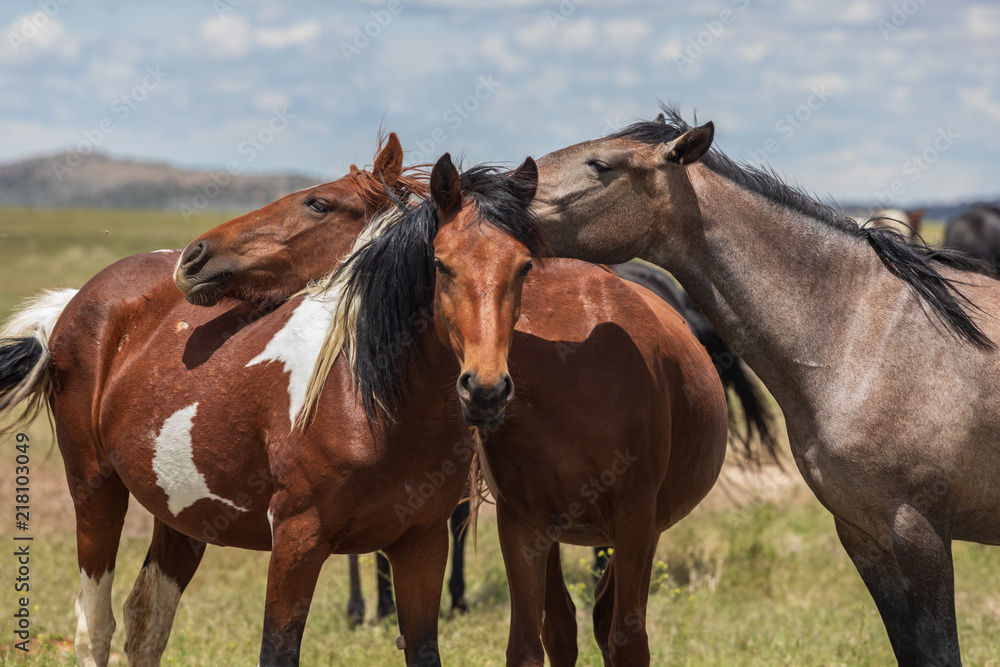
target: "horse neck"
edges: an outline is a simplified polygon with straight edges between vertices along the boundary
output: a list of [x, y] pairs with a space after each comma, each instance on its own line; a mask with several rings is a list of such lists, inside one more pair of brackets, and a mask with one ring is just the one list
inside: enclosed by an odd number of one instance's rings
[[905, 289], [900, 281], [894, 281], [865, 242], [808, 216], [783, 207], [737, 185], [701, 165], [688, 169], [699, 211], [682, 226], [681, 238], [662, 242], [646, 258], [671, 270], [727, 341], [754, 370], [786, 409], [787, 403], [825, 391], [838, 367], [851, 355], [858, 327], [879, 328], [864, 312], [869, 302], [867, 295], [877, 288], [879, 300], [896, 300], [894, 292]]

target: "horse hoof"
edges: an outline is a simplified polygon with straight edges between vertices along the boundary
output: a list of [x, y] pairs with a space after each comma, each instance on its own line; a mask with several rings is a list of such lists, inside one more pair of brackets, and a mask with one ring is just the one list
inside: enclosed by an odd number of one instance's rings
[[347, 615], [350, 628], [353, 629], [363, 625], [365, 614], [365, 609], [363, 604], [359, 606], [353, 604], [349, 604], [347, 612]]
[[468, 604], [464, 597], [457, 600], [453, 601], [452, 608], [453, 613], [456, 611], [463, 614], [468, 611]]

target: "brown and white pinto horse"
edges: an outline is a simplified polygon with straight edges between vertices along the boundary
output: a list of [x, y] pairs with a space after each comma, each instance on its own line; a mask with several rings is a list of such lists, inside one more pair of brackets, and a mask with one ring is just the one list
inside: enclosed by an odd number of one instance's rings
[[[22, 312], [5, 332], [0, 349], [0, 408], [7, 412], [23, 399], [37, 397], [49, 400], [76, 510], [81, 589], [77, 602], [77, 656], [82, 665], [106, 665], [114, 623], [110, 594], [120, 533], [130, 493], [156, 517], [150, 554], [125, 605], [126, 653], [131, 665], [159, 664], [179, 597], [194, 573], [207, 543], [271, 551], [260, 665], [296, 664], [309, 605], [320, 567], [328, 554], [384, 550], [396, 571], [398, 617], [408, 664], [440, 665], [436, 644], [438, 608], [448, 546], [447, 520], [464, 489], [471, 448], [460, 449], [469, 430], [449, 407], [456, 365], [448, 355], [426, 352], [432, 372], [412, 373], [406, 387], [413, 396], [392, 424], [374, 432], [354, 396], [346, 364], [335, 366], [306, 431], [292, 429], [337, 296], [297, 298], [261, 312], [258, 303], [276, 304], [342, 255], [367, 219], [391, 205], [385, 185], [403, 195], [422, 186], [401, 174], [402, 150], [392, 135], [371, 173], [355, 170], [339, 181], [295, 193], [230, 223], [232, 247], [195, 242], [186, 252], [164, 251], [127, 258], [104, 270], [80, 290], [51, 294]], [[442, 475], [434, 493], [413, 509], [412, 490], [424, 482], [423, 471], [440, 470], [446, 462], [451, 475]], [[195, 307], [183, 299], [171, 280], [176, 266], [201, 268], [187, 285], [190, 300], [213, 307]], [[258, 255], [233, 253], [221, 262], [212, 253], [231, 248], [254, 248]], [[325, 250], [313, 254], [288, 251], [291, 246]], [[253, 298], [249, 305], [226, 297]], [[265, 280], [278, 271], [282, 281]], [[239, 285], [228, 279], [239, 272]]]
[[[447, 154], [435, 166], [431, 176], [431, 201], [376, 223], [372, 240], [360, 247], [325, 287], [342, 294], [324, 358], [334, 359], [345, 349], [365, 405], [374, 417], [383, 408], [391, 415], [412, 398], [402, 366], [380, 360], [401, 341], [423, 340], [428, 328], [425, 313], [431, 312], [439, 348], [457, 362], [455, 389], [467, 422], [490, 432], [481, 447], [485, 474], [496, 501], [499, 531], [511, 595], [511, 624], [507, 658], [508, 665], [543, 665], [545, 652], [553, 665], [575, 665], [577, 651], [575, 609], [563, 581], [558, 543], [615, 546], [611, 563], [599, 583], [594, 612], [595, 634], [608, 665], [649, 665], [645, 615], [654, 553], [660, 533], [688, 514], [713, 486], [721, 468], [727, 446], [727, 413], [722, 387], [710, 358], [679, 316], [649, 291], [621, 280], [607, 269], [573, 260], [547, 260], [532, 272], [533, 254], [544, 248], [536, 222], [528, 211], [538, 175], [531, 159], [510, 175], [479, 166], [459, 175]], [[311, 387], [322, 387], [322, 363]]]

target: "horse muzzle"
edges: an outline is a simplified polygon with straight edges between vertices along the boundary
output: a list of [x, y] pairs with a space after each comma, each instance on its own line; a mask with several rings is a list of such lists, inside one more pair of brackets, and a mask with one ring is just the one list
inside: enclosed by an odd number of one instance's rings
[[203, 240], [189, 245], [181, 255], [174, 273], [174, 282], [189, 303], [199, 306], [212, 306], [219, 302], [225, 294], [225, 288], [233, 274], [230, 266], [220, 266], [218, 262], [212, 262], [213, 256], [210, 245]]
[[464, 419], [472, 426], [479, 427], [495, 427], [502, 424], [505, 414], [506, 405], [514, 398], [514, 385], [508, 373], [504, 372], [495, 381], [487, 383], [481, 382], [477, 374], [466, 370], [460, 376], [457, 382], [457, 391], [461, 404]]

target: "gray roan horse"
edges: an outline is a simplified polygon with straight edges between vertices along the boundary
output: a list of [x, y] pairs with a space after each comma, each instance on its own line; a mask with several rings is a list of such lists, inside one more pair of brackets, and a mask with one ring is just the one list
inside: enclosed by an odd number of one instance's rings
[[1000, 283], [971, 270], [984, 268], [961, 253], [910, 246], [888, 228], [859, 226], [763, 170], [737, 164], [711, 147], [714, 125], [691, 128], [671, 108], [653, 122], [640, 122], [614, 134], [557, 151], [539, 160], [540, 183], [535, 204], [555, 253], [612, 264], [637, 256], [670, 270], [727, 340], [771, 390], [784, 412], [795, 462], [815, 495], [835, 516], [838, 535], [875, 600], [899, 664], [960, 664], [950, 543], [954, 539], [996, 544], [1000, 541], [1000, 362], [993, 340], [1000, 338], [1000, 324], [988, 314], [1000, 312]]

